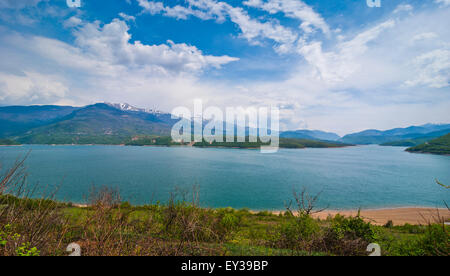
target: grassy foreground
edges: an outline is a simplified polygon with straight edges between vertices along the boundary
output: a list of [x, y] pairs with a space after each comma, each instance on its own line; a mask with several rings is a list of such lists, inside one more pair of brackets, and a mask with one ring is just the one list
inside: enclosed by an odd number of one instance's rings
[[[53, 200], [51, 194], [48, 198], [32, 199], [32, 190], [25, 188], [26, 177], [22, 160], [0, 178], [0, 256], [65, 256], [69, 254], [66, 249], [69, 244], [75, 242], [81, 246], [82, 255], [87, 256], [266, 256], [341, 255], [347, 256], [368, 255], [366, 248], [371, 243], [378, 243], [381, 247], [383, 255], [418, 255], [422, 256], [435, 255], [449, 256], [449, 228], [441, 221], [435, 221], [423, 226], [406, 225], [402, 226], [395, 226], [389, 223], [384, 226], [375, 226], [367, 223], [359, 216], [346, 218], [338, 215], [324, 220], [312, 219], [311, 214], [315, 212], [314, 205], [316, 197], [311, 197], [304, 191], [300, 194], [294, 194], [294, 208], [288, 208], [286, 212], [276, 216], [268, 212], [253, 213], [248, 210], [220, 209], [206, 209], [198, 207], [198, 198], [195, 193], [173, 195], [167, 203], [144, 206], [132, 206], [126, 202], [122, 202], [118, 193], [114, 190], [107, 188], [92, 190], [88, 198], [89, 207], [77, 207], [67, 203], [60, 203]], [[187, 197], [192, 198], [190, 202], [185, 201]]]

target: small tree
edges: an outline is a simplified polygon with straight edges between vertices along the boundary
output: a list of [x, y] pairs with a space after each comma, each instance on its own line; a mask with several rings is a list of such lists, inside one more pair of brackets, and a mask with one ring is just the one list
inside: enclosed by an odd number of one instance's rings
[[[317, 194], [313, 196], [310, 195], [305, 187], [303, 187], [300, 193], [297, 193], [294, 188], [293, 194], [296, 207], [296, 211], [299, 217], [300, 216], [307, 216], [325, 211], [330, 206], [324, 207], [326, 208], [319, 209], [315, 208], [317, 207], [318, 200], [322, 192], [320, 192]], [[288, 212], [292, 215], [294, 215], [294, 212], [292, 210], [293, 201], [291, 200], [287, 206], [286, 208]]]

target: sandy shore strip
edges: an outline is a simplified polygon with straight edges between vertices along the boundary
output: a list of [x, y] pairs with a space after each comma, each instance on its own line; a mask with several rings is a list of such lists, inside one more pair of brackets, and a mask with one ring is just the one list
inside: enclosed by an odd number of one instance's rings
[[[418, 225], [427, 225], [429, 222], [434, 223], [444, 220], [448, 224], [450, 221], [450, 210], [446, 209], [442, 209], [425, 207], [406, 207], [404, 208], [381, 209], [361, 210], [360, 216], [367, 222], [370, 222], [375, 225], [385, 225], [388, 221], [392, 221], [394, 225], [401, 226], [405, 224]], [[313, 214], [313, 218], [318, 218], [324, 220], [329, 216], [333, 217], [339, 214], [346, 217], [354, 217], [358, 215], [358, 210], [327, 210], [322, 212]], [[82, 208], [86, 208], [89, 206], [85, 204], [74, 204], [75, 207]], [[274, 211], [271, 213], [278, 215], [285, 212], [283, 211]], [[260, 212], [258, 211], [250, 211], [255, 214]]]
[[[394, 225], [402, 226], [407, 223], [413, 225], [427, 225], [429, 222], [434, 223], [442, 219], [446, 222], [450, 222], [450, 211], [447, 209], [443, 209], [424, 207], [405, 207], [403, 208], [379, 209], [373, 209], [361, 210], [361, 216], [366, 222], [370, 222], [375, 225], [385, 225], [388, 221], [392, 221]], [[322, 212], [313, 214], [313, 218], [318, 218], [324, 220], [329, 216], [333, 217], [339, 214], [346, 217], [354, 217], [358, 215], [358, 210], [327, 210]], [[272, 213], [277, 215], [286, 211], [274, 211]]]
[[[450, 222], [450, 211], [447, 209], [426, 208], [414, 207], [411, 208], [398, 208], [390, 209], [368, 210], [361, 210], [361, 217], [366, 221], [376, 225], [385, 225], [388, 221], [392, 221], [396, 225], [403, 225], [407, 223], [414, 225], [425, 225], [431, 222], [437, 222], [440, 218]], [[348, 211], [350, 210], [338, 211], [329, 210], [313, 215], [315, 218], [326, 219], [329, 215], [334, 216], [338, 214], [345, 216], [356, 216], [359, 212], [356, 210]]]

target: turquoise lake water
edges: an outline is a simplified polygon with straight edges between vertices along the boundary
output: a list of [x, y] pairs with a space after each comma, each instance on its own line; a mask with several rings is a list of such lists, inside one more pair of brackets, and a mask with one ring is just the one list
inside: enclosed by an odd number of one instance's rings
[[299, 190], [304, 186], [312, 193], [323, 191], [320, 202], [322, 206], [329, 205], [331, 209], [380, 208], [407, 206], [418, 206], [443, 207], [443, 200], [450, 201], [450, 192], [435, 184], [435, 178], [450, 186], [450, 157], [433, 155], [404, 153], [404, 148], [372, 146], [367, 146], [332, 149], [281, 150], [274, 154], [261, 154], [258, 150], [180, 148], [156, 147], [86, 146], [24, 146], [22, 147], [0, 147], [0, 162], [6, 166], [31, 149], [31, 154], [26, 163], [30, 183], [38, 183], [42, 186], [59, 186], [58, 199], [79, 203], [83, 203], [91, 187], [105, 185], [118, 188], [123, 198], [135, 204], [145, 204], [166, 201], [170, 193], [176, 189], [191, 190], [194, 185], [199, 187], [201, 204], [205, 207], [224, 207], [281, 210], [292, 197], [293, 188]]

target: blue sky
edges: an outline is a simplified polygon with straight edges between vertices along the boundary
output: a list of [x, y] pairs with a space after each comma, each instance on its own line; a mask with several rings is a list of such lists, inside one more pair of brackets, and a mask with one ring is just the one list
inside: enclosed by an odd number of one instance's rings
[[449, 123], [450, 112], [450, 0], [381, 0], [381, 8], [369, 8], [365, 0], [254, 0], [240, 1], [188, 0], [153, 1], [147, 0], [81, 0], [82, 6], [78, 8], [67, 7], [66, 0], [3, 0], [0, 5], [0, 105], [58, 104], [65, 105], [83, 105], [98, 102], [126, 102], [138, 106], [169, 111], [178, 106], [192, 106], [194, 99], [203, 99], [206, 104], [224, 108], [228, 106], [260, 106], [275, 105], [281, 108], [281, 128], [286, 129], [322, 129], [342, 134], [372, 128], [383, 129], [429, 123]]

